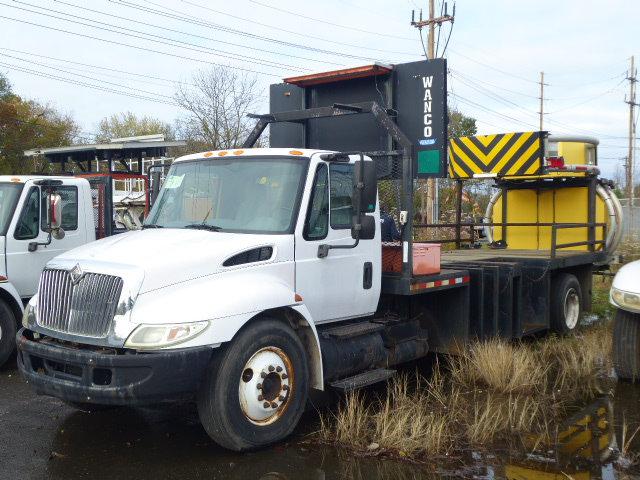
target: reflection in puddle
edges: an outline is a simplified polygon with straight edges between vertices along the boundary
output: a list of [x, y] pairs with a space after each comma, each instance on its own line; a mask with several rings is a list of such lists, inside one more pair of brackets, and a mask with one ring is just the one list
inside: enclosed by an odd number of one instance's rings
[[[578, 411], [557, 428], [555, 443], [531, 436], [523, 441], [528, 451], [543, 452], [516, 458], [492, 458], [470, 453], [461, 458], [437, 465], [424, 466], [373, 457], [354, 457], [333, 447], [312, 445], [305, 442], [304, 433], [290, 443], [265, 450], [240, 455], [223, 450], [211, 442], [199, 423], [194, 409], [189, 406], [177, 406], [159, 409], [119, 409], [91, 414], [76, 412], [68, 416], [62, 424], [53, 442], [48, 471], [50, 478], [59, 479], [89, 478], [93, 479], [146, 478], [170, 479], [174, 478], [277, 479], [353, 479], [360, 480], [380, 478], [404, 479], [465, 478], [490, 479], [497, 478], [553, 480], [559, 479], [625, 478], [612, 467], [617, 455], [623, 415], [630, 426], [640, 423], [639, 392], [638, 386], [619, 384], [613, 402], [609, 397], [599, 399]], [[315, 415], [309, 415], [305, 422], [309, 431], [314, 427]], [[639, 446], [635, 440], [630, 447], [637, 452]]]

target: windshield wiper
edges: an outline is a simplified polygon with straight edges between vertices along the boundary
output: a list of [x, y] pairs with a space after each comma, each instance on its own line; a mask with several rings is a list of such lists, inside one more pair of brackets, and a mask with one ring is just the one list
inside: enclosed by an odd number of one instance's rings
[[161, 225], [153, 224], [144, 224], [142, 227], [142, 229], [155, 228], [165, 228]]
[[211, 225], [203, 223], [193, 223], [195, 224], [190, 224], [185, 226], [184, 228], [202, 230], [214, 231], [215, 232], [219, 231], [223, 228], [215, 225]]

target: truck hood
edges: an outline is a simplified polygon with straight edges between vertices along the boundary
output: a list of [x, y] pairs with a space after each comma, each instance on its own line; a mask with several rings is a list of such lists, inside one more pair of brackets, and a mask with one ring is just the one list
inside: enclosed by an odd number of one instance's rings
[[623, 266], [617, 273], [613, 281], [612, 286], [617, 289], [632, 293], [640, 294], [640, 259]]
[[216, 232], [199, 230], [166, 228], [128, 232], [93, 242], [71, 250], [57, 257], [52, 261], [76, 262], [86, 271], [100, 272], [100, 265], [111, 264], [137, 269], [144, 277], [139, 292], [140, 294], [174, 284], [240, 267], [223, 267], [222, 263], [231, 256], [256, 247], [273, 246], [274, 252], [270, 262], [293, 261], [293, 241], [291, 235], [262, 235]]

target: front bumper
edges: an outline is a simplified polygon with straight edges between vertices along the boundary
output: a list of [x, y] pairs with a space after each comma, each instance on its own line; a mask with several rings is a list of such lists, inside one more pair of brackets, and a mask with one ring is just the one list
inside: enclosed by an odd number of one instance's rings
[[54, 396], [66, 401], [112, 405], [127, 405], [151, 403], [173, 400], [193, 398], [212, 358], [213, 350], [210, 346], [149, 353], [140, 353], [123, 349], [100, 349], [93, 347], [59, 343], [45, 339], [35, 340], [29, 331], [23, 328], [17, 333], [18, 365], [21, 375], [40, 394]]

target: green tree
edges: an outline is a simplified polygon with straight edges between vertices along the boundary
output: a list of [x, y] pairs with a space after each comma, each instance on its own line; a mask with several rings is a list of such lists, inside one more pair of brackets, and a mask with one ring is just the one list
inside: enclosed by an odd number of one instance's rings
[[476, 119], [465, 115], [456, 109], [449, 109], [449, 113], [448, 136], [451, 138], [466, 136], [474, 136], [477, 132]]
[[60, 112], [49, 105], [43, 104], [33, 100], [24, 99], [13, 92], [7, 78], [0, 74], [0, 174], [13, 174], [30, 173], [38, 168], [38, 160], [31, 161], [25, 160], [23, 153], [26, 149], [66, 146], [72, 144], [79, 132], [79, 127], [71, 116]]
[[165, 139], [169, 140], [174, 138], [173, 130], [171, 125], [159, 119], [148, 116], [138, 116], [131, 112], [123, 112], [118, 114], [114, 114], [101, 120], [98, 126], [98, 131], [96, 137], [96, 141], [100, 143], [108, 142], [113, 138], [129, 137], [156, 134], [165, 134]]

